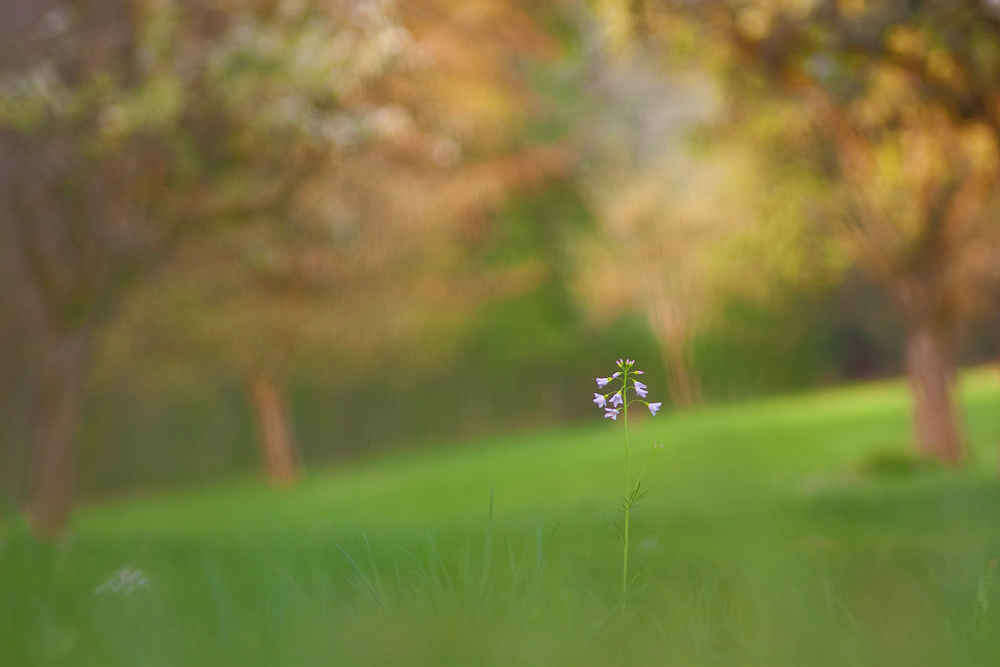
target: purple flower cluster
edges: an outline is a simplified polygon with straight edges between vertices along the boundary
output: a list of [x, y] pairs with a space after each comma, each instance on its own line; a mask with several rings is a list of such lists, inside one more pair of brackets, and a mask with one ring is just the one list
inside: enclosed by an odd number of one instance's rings
[[[645, 404], [654, 416], [661, 407], [663, 402], [649, 402], [642, 400], [648, 396], [647, 385], [633, 378], [629, 385], [629, 375], [641, 375], [645, 373], [640, 370], [632, 370], [635, 361], [619, 359], [616, 363], [620, 370], [609, 377], [596, 377], [598, 388], [603, 388], [616, 379], [621, 378], [621, 387], [617, 390], [606, 394], [594, 393], [593, 402], [600, 408], [605, 410], [605, 418], [616, 420], [620, 412], [627, 409], [628, 404], [637, 401]], [[627, 394], [628, 389], [634, 390], [637, 398], [628, 399]]]

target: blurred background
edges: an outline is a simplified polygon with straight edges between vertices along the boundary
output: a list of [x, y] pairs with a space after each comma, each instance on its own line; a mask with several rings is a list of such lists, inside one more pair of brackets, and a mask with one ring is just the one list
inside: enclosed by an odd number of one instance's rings
[[[3, 0], [0, 4], [0, 665], [273, 664], [999, 664], [1000, 466], [1000, 1], [984, 0]], [[592, 394], [618, 358], [636, 359], [660, 413], [627, 415], [632, 459], [622, 456], [622, 420], [602, 420]], [[645, 462], [654, 450], [625, 547], [610, 530], [623, 478]]]
[[28, 511], [41, 532], [59, 533], [75, 502], [260, 475], [277, 484], [293, 484], [305, 471], [390, 451], [454, 446], [470, 436], [593, 419], [588, 384], [621, 354], [640, 359], [672, 410], [908, 373], [913, 391], [915, 450], [951, 463], [961, 458], [964, 422], [952, 396], [957, 367], [996, 358], [999, 264], [997, 176], [1000, 141], [1000, 7], [990, 1], [761, 0], [538, 2], [432, 0], [8, 1], [0, 8], [0, 481], [5, 497]]

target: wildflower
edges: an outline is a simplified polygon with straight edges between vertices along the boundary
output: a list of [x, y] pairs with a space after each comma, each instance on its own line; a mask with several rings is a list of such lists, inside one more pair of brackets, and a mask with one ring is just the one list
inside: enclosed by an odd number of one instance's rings
[[[600, 408], [604, 409], [604, 417], [615, 421], [621, 411], [626, 425], [623, 429], [625, 441], [625, 456], [628, 463], [629, 447], [627, 421], [629, 401], [627, 397], [629, 374], [642, 375], [644, 371], [632, 370], [635, 360], [619, 358], [617, 364], [619, 371], [609, 377], [595, 378], [599, 388], [607, 386], [612, 380], [621, 378], [621, 384], [607, 394], [594, 393], [593, 402]], [[621, 610], [625, 611], [626, 599], [629, 593], [630, 583], [628, 576], [629, 517], [631, 511], [644, 494], [640, 492], [640, 482], [647, 466], [643, 466], [633, 486], [630, 467], [626, 464], [626, 495], [621, 496], [623, 505], [621, 509], [624, 513], [624, 531], [619, 532], [617, 524], [611, 524], [623, 546], [621, 598], [619, 602]], [[643, 399], [648, 396], [647, 385], [633, 378], [632, 386], [638, 398]], [[642, 401], [654, 416], [661, 407], [661, 402], [650, 403]], [[654, 446], [654, 456], [658, 449], [662, 449], [664, 445]], [[651, 539], [650, 545], [655, 545], [655, 538]]]

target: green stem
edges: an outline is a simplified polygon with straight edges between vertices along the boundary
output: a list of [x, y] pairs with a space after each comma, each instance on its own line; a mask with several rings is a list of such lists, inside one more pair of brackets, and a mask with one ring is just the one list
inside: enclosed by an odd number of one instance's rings
[[627, 577], [628, 547], [629, 535], [629, 500], [631, 490], [630, 475], [630, 464], [628, 442], [627, 417], [628, 402], [627, 393], [627, 371], [623, 370], [622, 385], [623, 409], [624, 435], [626, 463], [625, 511], [623, 549], [623, 568], [621, 598], [621, 610], [624, 614], [628, 582]]
[[637, 492], [643, 475], [649, 464], [656, 455], [656, 450], [655, 447], [653, 453], [650, 458], [644, 466], [640, 473], [639, 477], [637, 479], [637, 483], [635, 488], [635, 492]]

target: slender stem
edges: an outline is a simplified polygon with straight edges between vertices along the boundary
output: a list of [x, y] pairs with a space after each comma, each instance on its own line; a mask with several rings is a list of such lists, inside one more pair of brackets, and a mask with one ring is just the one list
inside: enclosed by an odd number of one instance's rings
[[626, 465], [625, 507], [623, 553], [623, 568], [621, 598], [621, 612], [625, 611], [625, 600], [627, 592], [627, 568], [628, 556], [630, 497], [631, 488], [630, 477], [630, 464], [628, 442], [627, 415], [628, 406], [627, 385], [627, 370], [623, 370], [622, 385], [624, 434]]
[[639, 477], [637, 478], [636, 491], [637, 491], [643, 475], [649, 464], [655, 456], [656, 452], [655, 447], [653, 453], [650, 458], [644, 466], [640, 473]]

